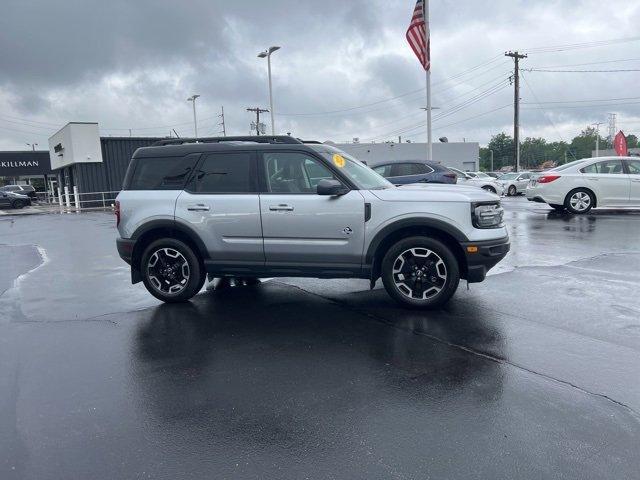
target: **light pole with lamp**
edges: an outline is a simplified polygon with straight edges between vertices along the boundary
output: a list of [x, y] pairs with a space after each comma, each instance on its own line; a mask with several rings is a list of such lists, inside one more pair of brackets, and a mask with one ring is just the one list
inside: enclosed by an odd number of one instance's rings
[[275, 135], [274, 114], [273, 102], [272, 87], [271, 68], [271, 64], [270, 60], [271, 54], [280, 49], [282, 47], [276, 46], [271, 46], [266, 50], [258, 54], [258, 58], [267, 58], [268, 68], [269, 99], [270, 103], [271, 129], [273, 135]]
[[195, 139], [198, 140], [197, 120], [196, 111], [196, 99], [201, 96], [197, 94], [193, 95], [187, 99], [187, 101], [191, 101], [193, 104], [193, 111], [194, 125]]

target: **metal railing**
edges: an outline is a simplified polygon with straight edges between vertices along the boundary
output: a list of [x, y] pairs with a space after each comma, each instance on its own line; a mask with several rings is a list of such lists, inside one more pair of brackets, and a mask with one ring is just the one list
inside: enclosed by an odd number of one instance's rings
[[71, 192], [67, 186], [62, 189], [58, 189], [57, 196], [52, 197], [52, 203], [62, 209], [68, 211], [75, 211], [98, 210], [113, 209], [116, 197], [120, 191], [88, 192], [79, 193], [77, 187], [74, 186]]

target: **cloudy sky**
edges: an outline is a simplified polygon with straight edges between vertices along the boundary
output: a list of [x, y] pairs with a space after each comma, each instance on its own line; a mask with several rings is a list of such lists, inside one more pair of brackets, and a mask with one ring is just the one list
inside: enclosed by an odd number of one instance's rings
[[[268, 107], [266, 60], [255, 57], [259, 51], [271, 45], [283, 46], [272, 58], [276, 131], [310, 139], [342, 141], [354, 139], [382, 141], [401, 137], [417, 141], [426, 139], [424, 74], [406, 42], [405, 33], [415, 3], [411, 0], [260, 0], [4, 0], [0, 20], [0, 149], [24, 149], [29, 141], [46, 148], [47, 138], [68, 121], [98, 121], [103, 135], [163, 136], [173, 128], [182, 136], [193, 135], [191, 106], [185, 98], [197, 92], [200, 135], [217, 134], [220, 108], [224, 106], [228, 134], [248, 134], [251, 117], [246, 107]], [[477, 141], [485, 144], [493, 133], [511, 131], [513, 90], [508, 81], [514, 62], [503, 56], [504, 51], [518, 49], [530, 54], [521, 67], [551, 70], [640, 70], [640, 3], [632, 0], [547, 0], [431, 0], [433, 106], [435, 138], [445, 135], [452, 141]], [[640, 71], [614, 72], [522, 72], [522, 136], [545, 136], [550, 140], [569, 139], [589, 123], [607, 121], [607, 112], [617, 112], [619, 127], [632, 134], [640, 132]]]

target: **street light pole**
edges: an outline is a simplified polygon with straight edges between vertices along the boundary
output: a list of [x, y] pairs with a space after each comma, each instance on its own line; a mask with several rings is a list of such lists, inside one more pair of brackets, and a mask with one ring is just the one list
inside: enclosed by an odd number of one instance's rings
[[494, 170], [494, 151], [491, 149], [489, 150], [491, 155], [490, 156], [490, 171], [493, 172]]
[[38, 143], [26, 143], [27, 146], [31, 146], [32, 147], [32, 151], [35, 151], [35, 147], [38, 146]]
[[280, 49], [282, 47], [276, 46], [271, 46], [266, 50], [258, 54], [258, 58], [267, 58], [268, 70], [268, 75], [269, 97], [270, 105], [271, 127], [272, 135], [275, 135], [274, 110], [273, 106], [272, 83], [271, 68], [271, 64], [270, 60], [271, 54]]
[[187, 101], [191, 101], [193, 104], [193, 110], [194, 126], [195, 138], [197, 141], [198, 137], [197, 123], [196, 108], [196, 99], [201, 96], [197, 94], [193, 95], [187, 99]]

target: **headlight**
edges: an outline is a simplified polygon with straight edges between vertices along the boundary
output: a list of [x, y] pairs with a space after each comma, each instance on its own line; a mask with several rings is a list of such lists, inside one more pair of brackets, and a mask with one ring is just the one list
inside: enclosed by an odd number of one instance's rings
[[503, 225], [503, 217], [504, 211], [499, 202], [484, 202], [482, 203], [473, 203], [471, 206], [471, 213], [473, 226], [477, 228], [497, 228]]

